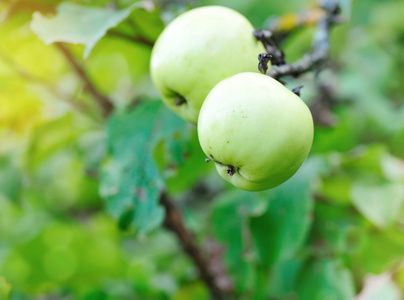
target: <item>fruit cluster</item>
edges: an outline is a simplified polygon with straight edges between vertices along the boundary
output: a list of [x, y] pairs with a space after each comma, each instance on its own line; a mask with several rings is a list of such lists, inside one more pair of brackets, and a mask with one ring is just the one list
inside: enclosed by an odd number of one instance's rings
[[253, 36], [254, 28], [246, 18], [237, 12], [228, 8], [217, 6], [208, 6], [191, 10], [183, 14], [170, 23], [159, 37], [153, 49], [151, 60], [151, 74], [153, 82], [165, 104], [181, 117], [190, 122], [197, 123], [199, 142], [208, 159], [214, 161], [218, 173], [226, 180], [241, 189], [252, 191], [264, 190], [277, 186], [292, 176], [300, 167], [310, 151], [313, 138], [313, 121], [309, 109], [300, 98], [273, 78], [259, 73], [257, 57], [266, 50]]

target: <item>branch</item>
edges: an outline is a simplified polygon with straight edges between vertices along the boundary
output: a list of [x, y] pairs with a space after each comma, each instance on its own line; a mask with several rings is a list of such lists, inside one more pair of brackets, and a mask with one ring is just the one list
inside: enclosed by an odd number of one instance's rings
[[271, 57], [272, 69], [266, 74], [276, 79], [286, 76], [290, 76], [297, 77], [320, 66], [327, 59], [330, 46], [329, 36], [332, 25], [336, 23], [340, 22], [338, 1], [332, 0], [326, 0], [322, 2], [322, 9], [326, 12], [322, 17], [318, 19], [316, 32], [314, 36], [312, 52], [306, 55], [299, 60], [293, 63], [287, 63], [284, 59], [283, 54], [284, 53], [277, 48], [273, 39], [272, 38], [272, 32], [264, 30], [254, 32], [255, 37], [263, 43], [268, 53]]
[[5, 63], [10, 66], [15, 73], [20, 77], [25, 80], [39, 85], [43, 87], [51, 93], [57, 97], [63, 100], [79, 111], [83, 112], [87, 112], [91, 109], [83, 102], [77, 100], [72, 96], [66, 94], [59, 90], [56, 85], [52, 82], [35, 74], [31, 73], [26, 70], [21, 66], [12, 58], [1, 52], [0, 53], [0, 59]]
[[116, 30], [109, 30], [107, 34], [110, 36], [117, 37], [129, 40], [129, 41], [146, 46], [152, 48], [154, 44], [154, 42], [150, 41], [145, 38], [141, 36], [133, 36], [129, 34], [123, 33]]
[[193, 235], [185, 226], [180, 212], [165, 193], [160, 196], [160, 203], [165, 209], [166, 213], [164, 223], [164, 227], [174, 233], [177, 237], [183, 249], [191, 259], [197, 268], [202, 279], [206, 284], [209, 289], [212, 299], [216, 300], [220, 300], [224, 299], [221, 291], [217, 284], [215, 276], [209, 268], [209, 264], [202, 255]]
[[113, 110], [113, 105], [111, 100], [107, 97], [99, 92], [95, 86], [90, 79], [88, 75], [83, 67], [76, 59], [70, 51], [66, 46], [60, 43], [54, 43], [57, 47], [65, 57], [75, 72], [84, 83], [84, 89], [90, 94], [100, 107], [102, 111], [103, 117], [108, 117]]

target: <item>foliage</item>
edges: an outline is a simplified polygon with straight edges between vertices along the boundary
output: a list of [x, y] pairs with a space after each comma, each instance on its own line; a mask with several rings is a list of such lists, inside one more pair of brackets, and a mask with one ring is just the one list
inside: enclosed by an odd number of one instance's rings
[[[404, 36], [403, 2], [396, 0], [341, 1], [345, 22], [332, 29], [330, 58], [326, 69], [316, 76], [312, 72], [298, 78], [285, 78], [288, 89], [303, 83], [302, 98], [317, 116], [314, 142], [310, 156], [295, 176], [275, 189], [257, 193], [240, 191], [220, 179], [212, 164], [207, 164], [198, 142], [195, 127], [178, 118], [161, 104], [149, 78], [149, 62], [152, 45], [168, 21], [192, 6], [217, 4], [229, 6], [243, 13], [256, 27], [265, 28], [279, 15], [291, 21], [297, 12], [309, 9], [310, 1], [229, 1], [225, 0], [161, 1], [95, 0], [91, 1], [15, 0], [0, 3], [0, 299], [43, 299], [208, 299], [209, 291], [175, 237], [163, 227], [165, 212], [159, 201], [161, 193], [167, 193], [181, 210], [187, 227], [193, 231], [202, 250], [220, 272], [219, 277], [234, 291], [235, 299], [364, 299], [402, 299], [404, 284], [404, 96], [403, 70]], [[289, 61], [300, 59], [309, 49], [314, 26], [307, 24], [290, 33], [281, 45]], [[91, 88], [112, 102], [115, 108], [106, 121], [100, 112], [99, 98]], [[81, 74], [53, 42], [65, 42], [74, 60], [85, 72]]]

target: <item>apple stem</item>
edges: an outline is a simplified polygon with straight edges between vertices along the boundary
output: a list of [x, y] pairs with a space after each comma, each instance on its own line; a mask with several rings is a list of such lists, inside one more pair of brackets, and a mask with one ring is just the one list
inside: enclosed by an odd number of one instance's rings
[[300, 91], [303, 87], [303, 85], [300, 85], [292, 89], [292, 92], [296, 94], [298, 96], [300, 96]]
[[[278, 49], [278, 48], [273, 38], [273, 35], [271, 31], [265, 30], [254, 30], [253, 34], [256, 39], [262, 43], [266, 50], [268, 55], [268, 59], [266, 62], [267, 64], [270, 60], [272, 65], [281, 65], [286, 64], [285, 59], [285, 55], [283, 51]], [[267, 58], [261, 56], [261, 58]], [[260, 62], [261, 64], [261, 60], [259, 56]]]
[[265, 53], [260, 53], [258, 56], [259, 63], [258, 66], [259, 71], [263, 74], [267, 74], [266, 73], [268, 69], [268, 62], [271, 60], [272, 56], [271, 54]]

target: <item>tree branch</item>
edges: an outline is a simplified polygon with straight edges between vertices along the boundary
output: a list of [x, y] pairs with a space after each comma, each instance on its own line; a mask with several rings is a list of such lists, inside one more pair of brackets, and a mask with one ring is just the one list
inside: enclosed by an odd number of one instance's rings
[[70, 51], [66, 46], [60, 43], [55, 43], [56, 46], [61, 52], [65, 57], [75, 72], [83, 82], [85, 90], [92, 96], [97, 103], [101, 109], [104, 117], [108, 117], [113, 110], [113, 105], [111, 100], [107, 97], [99, 92], [93, 83], [90, 79], [84, 68], [76, 59]]
[[108, 36], [110, 36], [122, 38], [130, 41], [139, 44], [152, 48], [154, 44], [154, 42], [150, 41], [145, 38], [141, 36], [133, 36], [129, 34], [123, 33], [116, 30], [110, 29], [107, 33]]
[[46, 79], [36, 75], [29, 72], [17, 63], [13, 58], [8, 56], [0, 51], [0, 59], [5, 63], [10, 66], [15, 73], [20, 77], [25, 80], [29, 82], [37, 84], [41, 86], [60, 99], [68, 103], [77, 110], [85, 113], [89, 111], [90, 109], [86, 104], [82, 102], [77, 100], [72, 96], [66, 94], [59, 90], [56, 85], [52, 82]]
[[263, 43], [268, 53], [271, 57], [272, 69], [266, 74], [276, 79], [286, 76], [290, 76], [297, 77], [320, 66], [327, 59], [330, 46], [329, 36], [332, 25], [336, 23], [340, 22], [338, 1], [332, 0], [326, 0], [321, 2], [322, 9], [326, 12], [322, 17], [318, 19], [316, 32], [314, 36], [312, 52], [303, 56], [301, 59], [293, 63], [288, 63], [284, 60], [283, 53], [276, 46], [272, 38], [272, 32], [264, 30], [254, 32], [255, 37]]
[[180, 211], [179, 211], [166, 194], [162, 194], [160, 198], [160, 203], [165, 209], [165, 214], [164, 227], [174, 233], [177, 237], [183, 249], [191, 259], [197, 268], [202, 279], [206, 284], [209, 289], [211, 295], [211, 299], [218, 300], [224, 299], [222, 292], [217, 284], [215, 276], [210, 269], [207, 260], [206, 261], [197, 245], [193, 235], [184, 225]]
[[122, 38], [135, 43], [138, 44], [140, 44], [148, 47], [151, 48], [153, 47], [154, 43], [141, 36], [133, 36], [129, 34], [121, 32], [112, 29], [110, 30], [109, 30], [107, 34], [110, 36]]

